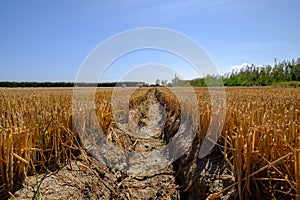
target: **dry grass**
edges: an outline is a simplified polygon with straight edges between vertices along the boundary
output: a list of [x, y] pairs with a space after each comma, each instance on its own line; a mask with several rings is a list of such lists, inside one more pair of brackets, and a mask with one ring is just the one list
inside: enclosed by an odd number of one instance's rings
[[1, 89], [0, 98], [0, 152], [0, 171], [1, 175], [0, 180], [3, 189], [7, 191], [12, 191], [16, 186], [22, 182], [27, 175], [46, 170], [50, 170], [61, 165], [66, 163], [78, 149], [79, 145], [74, 129], [74, 115], [72, 114], [71, 105], [72, 91], [64, 89], [38, 89], [34, 90], [30, 89]]
[[[239, 90], [228, 90], [228, 108], [223, 135], [228, 147], [233, 148], [233, 154], [231, 162], [234, 167], [234, 172], [239, 184], [238, 185], [239, 195], [245, 198], [250, 198], [252, 193], [260, 195], [263, 191], [269, 195], [280, 196], [281, 194], [286, 195], [295, 195], [297, 191], [296, 186], [296, 173], [299, 169], [295, 168], [297, 147], [296, 142], [297, 136], [300, 132], [300, 89], [241, 89]], [[278, 162], [271, 164], [281, 158], [285, 158]], [[245, 177], [246, 179], [242, 182]]]
[[[237, 185], [239, 196], [246, 199], [254, 196], [265, 195], [289, 197], [295, 197], [300, 188], [300, 111], [300, 89], [242, 88], [229, 88], [227, 94], [226, 117], [219, 146], [222, 146], [224, 157], [232, 168], [237, 181], [233, 186]], [[27, 175], [53, 169], [65, 164], [75, 156], [79, 154], [82, 146], [75, 129], [74, 116], [72, 109], [72, 89], [0, 89], [0, 189], [0, 193], [11, 191], [24, 180]], [[115, 110], [113, 114], [111, 102], [112, 89], [105, 89], [97, 90], [95, 100], [96, 112], [99, 123], [105, 131], [114, 120], [114, 114], [122, 115], [126, 122], [128, 114], [126, 110], [123, 111], [126, 95], [130, 89], [120, 88], [118, 92], [125, 97], [113, 101]], [[210, 124], [212, 112], [208, 90], [200, 88], [195, 88], [200, 112], [199, 138], [203, 139]], [[165, 102], [168, 111], [180, 114], [184, 109], [188, 115], [199, 115], [194, 108], [196, 104], [187, 104], [183, 100], [181, 109], [178, 100], [169, 90], [159, 87], [161, 101]], [[145, 99], [148, 89], [141, 89], [131, 95], [129, 106], [133, 107]], [[189, 98], [189, 94], [182, 88], [176, 88], [183, 98]], [[85, 113], [85, 120], [89, 122], [89, 113]]]
[[[74, 120], [74, 114], [72, 108], [72, 89], [57, 88], [53, 89], [40, 89], [0, 89], [0, 194], [6, 194], [20, 185], [27, 175], [41, 172], [56, 169], [67, 163], [82, 151], [82, 145], [77, 135]], [[111, 111], [111, 98], [113, 89], [98, 89], [96, 93], [95, 100], [96, 113], [101, 126], [105, 131], [114, 119]], [[130, 102], [131, 107], [135, 105], [136, 101], [140, 101], [146, 93], [144, 89], [139, 92], [135, 92]], [[122, 89], [121, 93], [128, 93], [128, 89]], [[89, 121], [87, 115], [85, 121]], [[126, 117], [126, 113], [123, 113]]]
[[[300, 89], [245, 88], [227, 88], [226, 93], [227, 97], [226, 116], [221, 138], [218, 145], [222, 147], [224, 158], [230, 165], [237, 181], [233, 186], [237, 185], [239, 197], [243, 199], [249, 199], [256, 196], [265, 195], [276, 197], [295, 197], [300, 186], [299, 170], [300, 160], [300, 155], [299, 151], [300, 143]], [[209, 94], [207, 88], [194, 88], [198, 97], [200, 112], [199, 138], [204, 138], [211, 120], [212, 111]], [[175, 96], [168, 90], [163, 88], [159, 90], [163, 100], [173, 112], [180, 112], [179, 106]], [[189, 115], [193, 115], [193, 109], [188, 109], [194, 105], [184, 105], [183, 108]], [[185, 88], [177, 88], [177, 92], [185, 95]]]

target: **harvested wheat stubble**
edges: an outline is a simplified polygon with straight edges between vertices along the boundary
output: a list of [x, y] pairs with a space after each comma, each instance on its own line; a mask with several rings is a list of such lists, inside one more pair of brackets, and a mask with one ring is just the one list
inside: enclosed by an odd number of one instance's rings
[[[158, 185], [176, 192], [166, 193], [159, 189], [155, 195], [162, 197], [191, 198], [196, 199], [200, 197], [212, 199], [218, 197], [224, 199], [229, 198], [252, 199], [266, 198], [281, 199], [295, 199], [300, 184], [299, 171], [299, 142], [298, 138], [300, 134], [300, 88], [232, 88], [226, 89], [227, 93], [226, 117], [221, 137], [218, 144], [211, 155], [201, 160], [197, 159], [197, 151], [200, 147], [210, 120], [211, 112], [210, 99], [207, 88], [194, 88], [198, 97], [200, 113], [200, 122], [196, 137], [189, 151], [171, 166], [164, 175], [140, 177], [133, 179], [125, 174], [102, 166], [90, 157], [86, 157], [74, 126], [74, 115], [72, 111], [72, 89], [0, 89], [0, 98], [0, 193], [3, 198], [13, 195], [13, 191], [23, 184], [28, 189], [37, 196], [37, 189], [36, 182], [40, 183], [40, 195], [44, 195], [43, 186], [49, 189], [46, 180], [41, 181], [41, 177], [47, 174], [60, 185], [58, 179], [69, 173], [74, 175], [74, 181], [80, 189], [76, 191], [82, 194], [82, 198], [89, 198], [93, 199], [110, 197], [124, 199], [134, 195], [128, 185], [134, 187], [134, 191], [155, 188], [146, 181], [151, 177], [154, 179], [160, 176], [168, 186]], [[124, 128], [129, 115], [143, 127], [151, 126], [152, 120], [148, 120], [147, 104], [151, 104], [151, 98], [147, 101], [148, 89], [140, 89], [131, 97], [129, 114], [124, 111], [117, 113], [123, 116], [123, 123], [116, 123], [111, 111], [110, 101], [113, 89], [102, 89], [97, 90], [95, 102], [97, 117], [108, 139], [118, 147], [132, 151], [150, 152], [151, 148], [145, 146], [142, 139], [137, 139], [124, 133]], [[165, 88], [157, 88], [155, 95], [159, 101], [166, 109], [166, 120], [163, 126], [164, 134], [156, 137], [157, 141], [161, 138], [168, 143], [176, 133], [180, 119], [179, 114], [183, 111], [195, 116], [199, 113], [193, 113], [193, 105], [184, 105], [181, 109], [176, 98]], [[80, 168], [79, 174], [85, 174], [91, 182], [84, 183], [85, 177], [81, 182], [76, 179], [77, 174], [68, 168], [72, 163], [73, 169]], [[135, 187], [136, 180], [144, 183], [142, 188]], [[185, 88], [177, 88], [182, 95], [186, 95]], [[93, 187], [104, 193], [99, 194], [93, 193]], [[121, 98], [116, 104], [121, 108], [123, 103]], [[73, 161], [81, 157], [79, 164]], [[98, 186], [92, 186], [93, 182], [99, 182]], [[67, 191], [62, 183], [61, 191]], [[120, 92], [126, 92], [127, 88], [122, 88]], [[56, 169], [61, 169], [58, 173], [54, 173]], [[168, 178], [175, 176], [176, 180]], [[102, 167], [90, 167], [94, 165]], [[21, 190], [15, 194], [20, 194]]]
[[[72, 162], [72, 171], [68, 166], [61, 169], [57, 173], [43, 179], [39, 189], [41, 197], [47, 199], [54, 199], [58, 198], [65, 199], [69, 199], [78, 194], [78, 199], [96, 199], [101, 198], [105, 199], [109, 198], [118, 199], [164, 199], [168, 198], [173, 199], [179, 199], [179, 194], [178, 187], [175, 182], [174, 173], [170, 164], [165, 168], [158, 168], [152, 171], [144, 167], [148, 163], [142, 164], [138, 163], [146, 160], [141, 160], [136, 157], [131, 160], [133, 164], [128, 168], [126, 172], [110, 168], [90, 157], [84, 157], [89, 162]], [[121, 145], [126, 149], [130, 149], [147, 157], [151, 153], [157, 151], [165, 145], [161, 135], [163, 133], [156, 128], [162, 120], [163, 113], [161, 113], [159, 104], [155, 99], [154, 92], [146, 93], [147, 97], [143, 103], [146, 103], [149, 110], [149, 114], [143, 116], [136, 110], [145, 109], [138, 106], [143, 106], [143, 104], [138, 105], [130, 110], [128, 118], [135, 119], [132, 123], [136, 125], [137, 134], [145, 134], [156, 131], [155, 137], [143, 138], [123, 134], [125, 129], [119, 127], [126, 125], [113, 123], [108, 127], [107, 134], [108, 139], [112, 141], [117, 145]], [[34, 191], [35, 185], [34, 178], [31, 178], [31, 182], [27, 181], [26, 187], [16, 193], [17, 199], [22, 199], [27, 196], [31, 196], [34, 194], [30, 189]], [[163, 157], [161, 158], [157, 157], [157, 164], [162, 164], [166, 162]], [[139, 121], [144, 121], [143, 127], [139, 126]], [[49, 186], [55, 184], [59, 186], [51, 189]], [[92, 152], [88, 148], [87, 152]], [[123, 140], [130, 141], [125, 143]], [[151, 159], [146, 162], [152, 162]], [[82, 168], [85, 164], [86, 168]], [[94, 156], [97, 157], [94, 151]], [[101, 183], [96, 185], [94, 183]], [[67, 179], [68, 183], [65, 183]]]
[[[202, 193], [205, 199], [210, 193], [210, 199], [222, 196], [221, 194], [232, 193], [231, 191], [234, 187], [238, 190], [234, 196], [241, 199], [259, 199], [263, 198], [290, 199], [294, 198], [297, 193], [297, 181], [300, 181], [299, 176], [299, 163], [298, 154], [299, 143], [297, 139], [300, 133], [300, 92], [299, 88], [290, 89], [258, 88], [226, 88], [227, 102], [227, 111], [221, 138], [220, 138], [218, 147], [229, 171], [233, 173], [234, 179], [224, 181], [227, 188], [219, 192], [213, 193], [209, 192], [209, 187]], [[195, 92], [199, 98], [199, 104], [201, 113], [201, 117], [198, 135], [199, 141], [195, 141], [189, 152], [181, 158], [175, 164], [179, 170], [178, 180], [182, 183], [184, 190], [183, 196], [193, 198], [199, 187], [195, 188], [195, 184], [201, 179], [196, 169], [205, 161], [197, 159], [197, 151], [200, 148], [202, 139], [206, 133], [207, 128], [210, 122], [211, 110], [208, 90], [203, 88], [195, 88]], [[162, 101], [166, 103], [170, 108], [171, 112], [180, 113], [175, 97], [167, 90], [161, 87], [160, 93]], [[184, 88], [177, 88], [181, 91], [184, 95]], [[169, 131], [169, 137], [172, 137], [172, 131]], [[194, 180], [195, 176], [200, 179]], [[235, 181], [231, 186], [232, 181]]]

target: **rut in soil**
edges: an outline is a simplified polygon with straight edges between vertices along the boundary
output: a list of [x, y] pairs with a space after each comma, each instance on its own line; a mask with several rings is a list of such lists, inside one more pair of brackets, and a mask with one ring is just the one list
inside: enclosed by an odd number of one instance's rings
[[[163, 106], [157, 100], [154, 89], [147, 94], [147, 99], [138, 106], [138, 108], [132, 108], [129, 112], [129, 118], [128, 123], [119, 123], [115, 124], [116, 128], [111, 130], [112, 132], [121, 130], [123, 133], [113, 134], [116, 136], [121, 134], [126, 135], [130, 138], [129, 146], [125, 147], [131, 151], [124, 153], [126, 159], [119, 160], [119, 162], [114, 165], [117, 169], [118, 172], [126, 176], [126, 177], [119, 181], [119, 193], [127, 193], [128, 198], [141, 199], [149, 199], [166, 198], [179, 199], [179, 187], [176, 183], [175, 176], [176, 172], [174, 171], [166, 144], [163, 130], [166, 119], [166, 112]], [[147, 113], [141, 116], [141, 112]], [[102, 156], [97, 158], [101, 160]]]

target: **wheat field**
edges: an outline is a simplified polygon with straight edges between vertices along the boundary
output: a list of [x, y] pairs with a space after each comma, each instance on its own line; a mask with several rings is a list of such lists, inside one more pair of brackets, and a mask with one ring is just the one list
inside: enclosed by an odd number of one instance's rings
[[[300, 88], [226, 88], [226, 113], [221, 135], [217, 144], [222, 150], [224, 158], [234, 174], [236, 182], [231, 187], [236, 187], [239, 197], [249, 198], [254, 194], [258, 195], [263, 193], [291, 198], [295, 198], [300, 187]], [[13, 89], [3, 88], [0, 91], [0, 194], [12, 194], [16, 187], [22, 183], [27, 176], [48, 171], [66, 164], [79, 154], [84, 153], [84, 148], [76, 132], [75, 119], [72, 107], [72, 101], [73, 89], [57, 88], [53, 89], [43, 88], [34, 89], [28, 88]], [[203, 139], [211, 121], [212, 112], [208, 88], [193, 88], [199, 102], [187, 103], [183, 102], [179, 103], [175, 95], [166, 88], [139, 88], [130, 98], [129, 106], [133, 107], [143, 101], [150, 89], [155, 89], [158, 96], [169, 112], [182, 113], [184, 108], [186, 115], [198, 115], [200, 120], [197, 134]], [[99, 123], [105, 132], [116, 116], [112, 112], [111, 98], [113, 93], [113, 88], [99, 88], [95, 95], [95, 109]], [[185, 98], [189, 98], [185, 88], [173, 88]], [[125, 100], [121, 98], [113, 106], [122, 108]], [[126, 94], [131, 88], [120, 88], [118, 92]], [[126, 118], [128, 112], [120, 110], [117, 115], [122, 115]], [[195, 111], [194, 106], [199, 106], [199, 113]], [[85, 120], [89, 121], [88, 114]]]
[[[300, 166], [299, 142], [300, 130], [300, 89], [276, 88], [226, 88], [226, 115], [222, 132], [218, 144], [223, 151], [224, 159], [226, 160], [234, 174], [237, 183], [232, 185], [237, 187], [240, 198], [250, 198], [252, 194], [259, 196], [262, 194], [274, 195], [274, 197], [282, 196], [285, 198], [294, 198], [299, 190], [300, 182], [299, 174]], [[209, 90], [201, 88], [194, 88], [199, 100], [200, 112], [200, 126], [198, 132], [203, 139], [210, 122], [211, 108], [209, 101]], [[164, 98], [174, 110], [178, 110], [178, 106], [171, 106], [176, 104], [167, 90], [161, 89]]]

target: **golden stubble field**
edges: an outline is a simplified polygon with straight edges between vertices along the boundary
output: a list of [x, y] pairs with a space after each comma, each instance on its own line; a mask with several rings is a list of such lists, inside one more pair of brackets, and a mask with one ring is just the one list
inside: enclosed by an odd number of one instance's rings
[[[252, 194], [266, 193], [289, 198], [294, 198], [300, 189], [300, 94], [300, 88], [226, 88], [226, 115], [221, 136], [217, 144], [222, 150], [224, 159], [229, 165], [236, 181], [231, 187], [236, 187], [239, 197], [248, 197]], [[0, 90], [0, 193], [5, 194], [13, 191], [27, 176], [46, 171], [66, 164], [79, 154], [83, 153], [83, 148], [74, 124], [75, 117], [72, 108], [72, 89], [62, 88], [13, 89], [4, 88]], [[181, 105], [181, 109], [185, 109], [189, 115], [200, 115], [199, 132], [199, 138], [204, 138], [211, 119], [211, 111], [210, 98], [207, 88], [193, 88], [197, 96], [200, 113], [194, 113], [193, 105]], [[98, 88], [95, 97], [95, 108], [99, 123], [105, 132], [111, 123], [115, 120], [111, 108], [111, 98], [114, 88]], [[170, 112], [181, 113], [177, 98], [166, 88], [140, 88], [131, 96], [129, 105], [133, 107], [143, 101], [150, 89], [155, 89]], [[118, 92], [126, 94], [131, 88], [118, 88]], [[120, 98], [114, 106], [122, 108], [124, 101]], [[183, 96], [187, 95], [184, 88], [175, 88]], [[126, 116], [126, 111], [119, 110], [119, 114]], [[87, 124], [90, 116], [86, 114]]]

